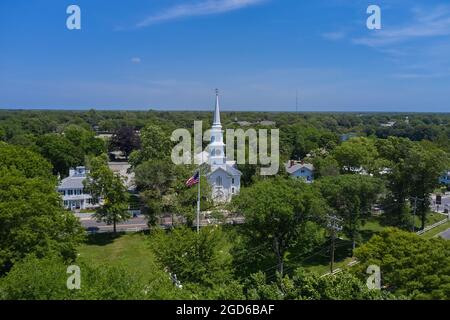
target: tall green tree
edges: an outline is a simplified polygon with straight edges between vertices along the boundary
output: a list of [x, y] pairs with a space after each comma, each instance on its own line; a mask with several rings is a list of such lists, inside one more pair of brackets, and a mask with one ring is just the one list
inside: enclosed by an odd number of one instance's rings
[[266, 244], [271, 247], [276, 259], [279, 271], [282, 275], [287, 252], [291, 248], [295, 246], [302, 232], [307, 221], [315, 221], [319, 222], [321, 217], [325, 213], [326, 205], [319, 192], [309, 185], [301, 181], [289, 178], [286, 179], [280, 178], [264, 180], [256, 183], [251, 187], [241, 190], [241, 194], [235, 198], [235, 205], [238, 211], [244, 214], [245, 220], [245, 225], [244, 232], [257, 243], [262, 244]]
[[371, 240], [355, 250], [355, 255], [361, 263], [356, 267], [362, 275], [366, 276], [365, 271], [369, 265], [376, 265], [380, 267], [382, 278], [382, 286], [393, 292], [397, 295], [401, 295], [409, 297], [413, 299], [442, 299], [446, 300], [450, 299], [450, 242], [443, 239], [436, 238], [428, 240], [409, 232], [402, 231], [398, 229], [389, 228], [372, 237]]
[[220, 228], [212, 227], [201, 228], [199, 233], [187, 227], [174, 228], [169, 232], [161, 231], [156, 231], [151, 238], [151, 245], [158, 260], [172, 273], [177, 275], [183, 286], [186, 286], [186, 282], [209, 288], [226, 283], [231, 280], [232, 269], [231, 268], [231, 256], [227, 251], [227, 243], [224, 235]]
[[52, 175], [52, 165], [45, 159], [42, 156], [23, 147], [15, 146], [2, 142], [0, 142], [0, 168], [4, 168], [10, 170], [16, 169], [27, 178], [33, 178], [37, 177], [48, 180], [55, 179]]
[[[439, 185], [439, 178], [445, 170], [447, 170], [450, 166], [450, 155], [428, 142], [423, 142], [415, 146], [407, 160], [408, 165], [410, 168], [411, 176], [411, 189], [410, 200], [415, 202], [414, 205], [417, 206], [416, 211], [421, 221], [421, 228], [424, 229], [426, 223], [427, 215], [430, 211], [430, 200], [431, 194]], [[420, 199], [421, 200], [416, 203], [415, 198]]]
[[128, 201], [129, 195], [126, 187], [120, 176], [114, 173], [107, 165], [107, 157], [105, 156], [95, 157], [90, 159], [88, 165], [89, 171], [88, 176], [84, 183], [87, 191], [92, 195], [94, 199], [100, 200], [103, 203], [97, 208], [94, 216], [99, 220], [103, 221], [109, 225], [113, 224], [113, 230], [115, 234], [117, 223], [128, 220], [131, 216], [127, 210], [128, 208]]
[[356, 243], [361, 240], [360, 229], [366, 219], [370, 217], [372, 205], [376, 202], [383, 188], [383, 181], [379, 179], [363, 175], [342, 175], [334, 177], [325, 177], [316, 182], [324, 198], [327, 199], [328, 205], [335, 210], [338, 215], [344, 219], [343, 232], [353, 241], [353, 249], [356, 247]]
[[411, 224], [410, 213], [408, 213], [407, 201], [410, 200], [412, 206], [416, 206], [416, 213], [420, 216], [422, 229], [425, 227], [426, 219], [430, 203], [430, 195], [439, 184], [438, 180], [440, 176], [449, 165], [449, 155], [429, 142], [415, 143], [407, 139], [392, 137], [386, 140], [378, 142], [378, 148], [382, 157], [389, 161], [390, 170], [386, 176], [388, 188], [390, 192], [388, 196], [387, 213], [391, 215], [391, 223], [396, 226], [403, 227], [409, 227]]
[[160, 127], [156, 125], [150, 124], [141, 130], [141, 149], [137, 151], [133, 151], [130, 156], [129, 162], [135, 167], [143, 162], [147, 160], [170, 159], [172, 143], [170, 139], [170, 133], [165, 131]]
[[375, 159], [379, 156], [373, 140], [367, 138], [361, 137], [357, 138], [353, 138], [343, 143], [335, 148], [332, 153], [332, 156], [336, 159], [344, 173], [352, 173], [356, 169], [362, 168], [369, 172], [376, 171]]
[[84, 163], [84, 154], [81, 147], [75, 146], [72, 142], [62, 135], [58, 134], [45, 134], [47, 135], [40, 136], [37, 142], [37, 145], [41, 154], [53, 164], [53, 173], [61, 175], [63, 177], [68, 175], [70, 168]]
[[56, 180], [51, 174], [51, 165], [39, 155], [20, 147], [0, 143], [0, 152], [2, 156], [0, 160], [0, 273], [7, 271], [18, 261], [28, 254], [32, 253], [41, 258], [50, 252], [61, 256], [67, 260], [74, 259], [76, 255], [76, 248], [83, 238], [83, 230], [77, 218], [62, 208], [60, 195], [56, 191]]

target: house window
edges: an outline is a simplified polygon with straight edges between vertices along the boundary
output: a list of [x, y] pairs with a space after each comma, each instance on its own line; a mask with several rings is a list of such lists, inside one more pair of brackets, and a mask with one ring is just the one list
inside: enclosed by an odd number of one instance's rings
[[235, 179], [233, 177], [232, 179], [232, 183], [234, 186], [235, 182]]
[[73, 191], [71, 188], [69, 191], [68, 189], [68, 193], [69, 197], [71, 195], [73, 195]]
[[233, 186], [232, 190], [232, 194], [235, 194], [235, 188]]
[[222, 177], [220, 176], [219, 175], [216, 179], [216, 186], [222, 186]]

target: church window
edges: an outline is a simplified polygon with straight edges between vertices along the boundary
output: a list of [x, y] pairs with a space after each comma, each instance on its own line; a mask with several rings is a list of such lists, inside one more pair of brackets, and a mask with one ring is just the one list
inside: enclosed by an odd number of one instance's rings
[[232, 190], [232, 194], [235, 194], [235, 188], [233, 186]]
[[214, 143], [215, 141], [215, 136], [211, 136], [211, 143]]
[[216, 179], [216, 185], [218, 186], [222, 186], [222, 177], [220, 176], [219, 175]]

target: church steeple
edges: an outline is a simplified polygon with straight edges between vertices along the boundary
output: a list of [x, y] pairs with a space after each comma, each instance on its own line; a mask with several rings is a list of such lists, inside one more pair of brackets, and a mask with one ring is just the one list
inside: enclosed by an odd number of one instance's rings
[[219, 91], [220, 90], [216, 89], [216, 97], [215, 110], [214, 115], [213, 126], [221, 126], [220, 112], [219, 95]]
[[226, 166], [225, 144], [223, 142], [223, 135], [221, 122], [220, 117], [219, 92], [216, 88], [216, 99], [214, 115], [213, 124], [210, 132], [211, 134], [211, 142], [209, 146], [209, 159], [212, 171], [219, 167], [223, 167]]

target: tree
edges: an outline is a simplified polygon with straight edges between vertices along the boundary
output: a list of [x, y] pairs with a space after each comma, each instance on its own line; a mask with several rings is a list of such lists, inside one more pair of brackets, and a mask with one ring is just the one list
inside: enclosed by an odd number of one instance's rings
[[375, 160], [378, 156], [377, 150], [374, 145], [373, 141], [367, 138], [359, 137], [361, 138], [353, 138], [345, 142], [338, 146], [333, 150], [332, 155], [338, 162], [343, 172], [350, 173], [356, 169], [362, 168], [369, 172], [375, 171], [374, 164]]
[[107, 151], [105, 144], [103, 140], [95, 137], [95, 133], [91, 130], [86, 129], [79, 125], [71, 124], [64, 129], [64, 136], [75, 146], [81, 148], [85, 156], [98, 156]]
[[151, 240], [153, 251], [158, 259], [172, 274], [176, 274], [177, 278], [181, 281], [184, 287], [187, 281], [192, 284], [197, 284], [205, 288], [209, 288], [226, 283], [231, 279], [231, 256], [226, 250], [226, 240], [220, 228], [216, 227], [209, 227], [201, 228], [199, 233], [187, 227], [180, 227], [168, 232], [160, 230], [155, 232]]
[[84, 163], [84, 155], [81, 147], [77, 147], [70, 142], [66, 137], [58, 134], [45, 134], [47, 135], [40, 136], [37, 142], [37, 146], [38, 146], [41, 154], [53, 164], [53, 173], [63, 176], [67, 176], [70, 168]]
[[128, 199], [129, 195], [125, 186], [120, 176], [115, 174], [108, 166], [106, 156], [101, 156], [99, 157], [90, 158], [88, 165], [89, 171], [88, 176], [84, 183], [87, 191], [90, 192], [93, 198], [98, 200], [102, 199], [103, 203], [97, 208], [94, 216], [99, 220], [103, 221], [109, 225], [112, 224], [114, 233], [116, 233], [116, 226], [118, 222], [125, 221], [132, 217], [128, 211]]
[[185, 292], [176, 288], [171, 282], [168, 275], [162, 270], [154, 270], [151, 275], [147, 275], [147, 280], [142, 279], [141, 275], [132, 273], [125, 268], [103, 264], [88, 264], [83, 261], [78, 261], [74, 263], [80, 267], [80, 290], [68, 290], [66, 284], [69, 275], [67, 271], [68, 264], [59, 257], [50, 255], [38, 259], [35, 255], [30, 255], [13, 266], [7, 276], [0, 278], [0, 300], [127, 300], [160, 299], [182, 299]]
[[44, 256], [50, 252], [56, 253], [68, 260], [75, 258], [76, 248], [83, 238], [84, 232], [77, 218], [69, 212], [63, 210], [59, 194], [55, 190], [54, 180], [45, 180], [39, 177], [29, 178], [16, 169], [0, 168], [0, 269], [0, 273], [8, 271], [12, 265], [29, 253], [33, 253], [40, 257]]
[[141, 163], [147, 160], [169, 159], [171, 153], [171, 149], [172, 143], [170, 140], [170, 135], [165, 132], [161, 127], [154, 125], [149, 125], [141, 130], [141, 150], [132, 152], [129, 160], [133, 167], [135, 167]]
[[407, 199], [410, 193], [411, 184], [410, 179], [410, 171], [406, 164], [405, 159], [409, 157], [413, 144], [410, 140], [402, 138], [390, 137], [385, 140], [378, 140], [376, 144], [380, 156], [388, 161], [387, 167], [390, 169], [387, 174], [382, 177], [386, 180], [386, 185], [389, 192], [384, 203], [384, 216], [388, 224], [399, 227], [406, 228], [410, 226], [410, 214], [407, 205]]
[[254, 300], [371, 300], [391, 299], [395, 298], [387, 293], [376, 290], [369, 290], [366, 284], [354, 275], [348, 272], [343, 272], [333, 275], [323, 276], [319, 274], [308, 272], [298, 267], [290, 278], [287, 274], [283, 277], [278, 276], [274, 281], [269, 283], [265, 274], [261, 272], [252, 275], [246, 282], [245, 288], [247, 292], [247, 299]]
[[52, 175], [52, 165], [40, 155], [25, 148], [17, 146], [10, 145], [0, 141], [0, 168], [4, 168], [8, 170], [16, 169], [27, 178], [34, 178], [38, 177], [42, 179], [50, 180], [54, 179]]
[[243, 213], [246, 221], [244, 231], [248, 236], [261, 245], [266, 244], [271, 247], [276, 258], [279, 272], [282, 274], [287, 251], [295, 245], [300, 236], [306, 221], [311, 220], [319, 221], [324, 212], [326, 205], [319, 193], [310, 186], [299, 180], [291, 179], [274, 178], [265, 180], [255, 183], [252, 187], [241, 190], [241, 194], [234, 199], [237, 210]]
[[133, 127], [122, 127], [116, 130], [111, 139], [110, 146], [113, 149], [122, 151], [124, 155], [128, 158], [132, 151], [140, 149], [140, 139]]
[[370, 217], [372, 205], [376, 202], [382, 189], [382, 181], [371, 176], [355, 175], [342, 175], [335, 177], [326, 177], [316, 181], [323, 196], [327, 201], [329, 206], [335, 210], [338, 215], [342, 217], [344, 221], [343, 230], [346, 235], [353, 241], [353, 250], [356, 246], [356, 242], [361, 238], [359, 230], [366, 218]]
[[411, 188], [410, 201], [416, 201], [412, 199], [421, 199], [414, 204], [417, 206], [417, 213], [421, 219], [421, 229], [425, 228], [427, 214], [429, 211], [431, 194], [439, 185], [439, 178], [446, 169], [450, 166], [449, 155], [447, 154], [430, 143], [423, 142], [419, 145], [415, 145], [409, 156], [405, 161], [410, 173], [410, 184]]
[[443, 239], [437, 238], [428, 240], [420, 237], [413, 233], [407, 232], [392, 228], [389, 228], [374, 236], [371, 240], [355, 250], [355, 255], [361, 263], [356, 267], [362, 276], [369, 265], [376, 265], [380, 267], [382, 276], [382, 286], [386, 288], [397, 295], [403, 295], [413, 299], [441, 299], [448, 300], [450, 296], [450, 242]]
[[[439, 184], [438, 179], [441, 174], [449, 165], [449, 158], [447, 154], [430, 143], [414, 143], [407, 139], [399, 138], [389, 138], [389, 139], [377, 142], [377, 146], [381, 156], [385, 158], [389, 163], [389, 172], [386, 176], [389, 191], [387, 207], [386, 213], [388, 214], [392, 224], [401, 227], [407, 227], [411, 225], [406, 201], [409, 199], [412, 203], [417, 205], [417, 213], [421, 218], [422, 230], [425, 226], [426, 220], [426, 215], [429, 210], [429, 201], [430, 195]], [[420, 201], [414, 201], [415, 197]]]
[[338, 162], [331, 156], [327, 156], [323, 157], [317, 157], [313, 159], [314, 171], [314, 175], [316, 180], [322, 177], [331, 176], [335, 176], [339, 175], [340, 171], [340, 167]]

